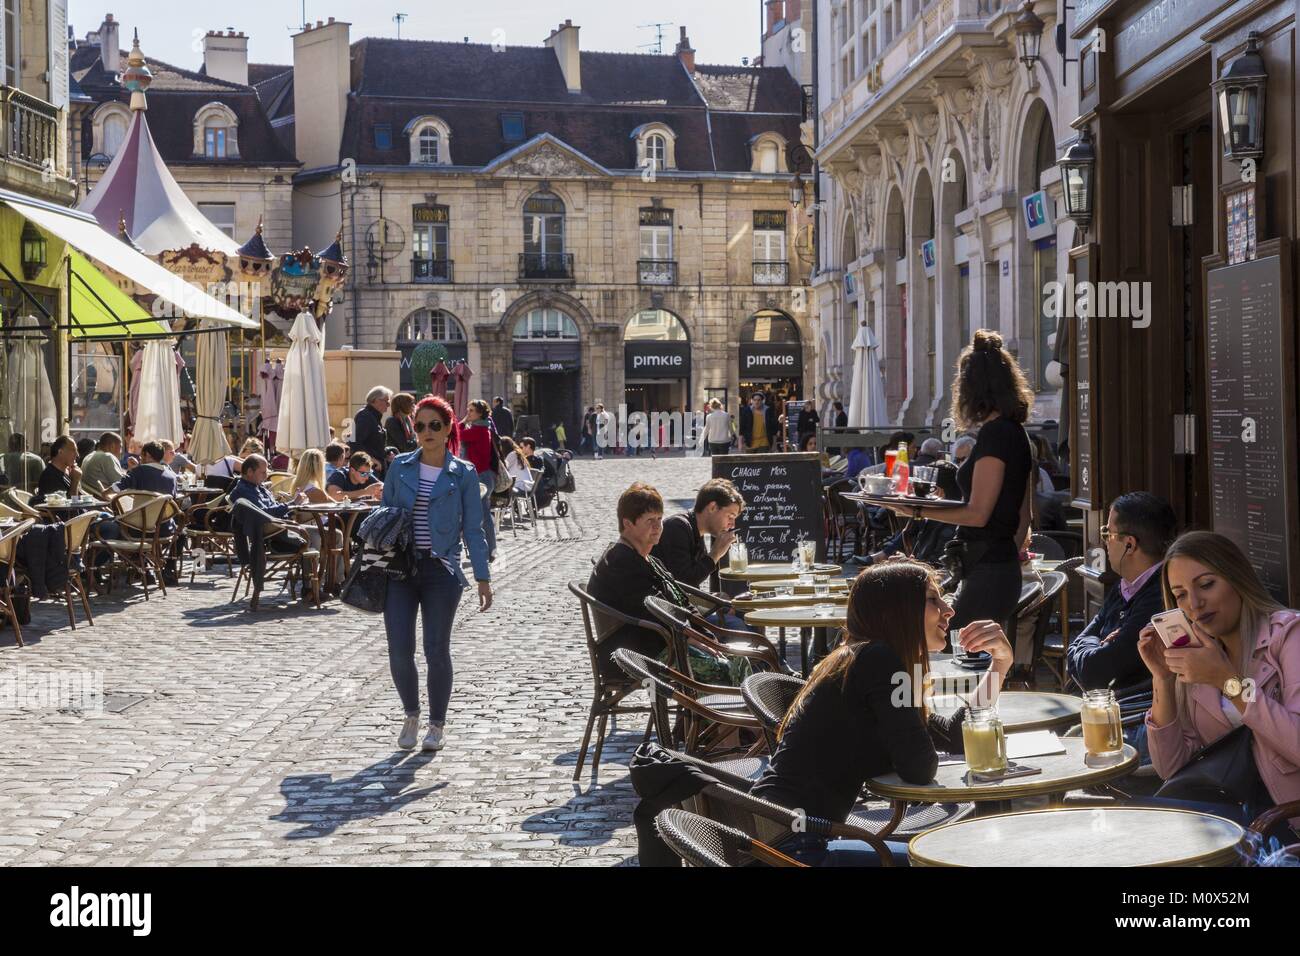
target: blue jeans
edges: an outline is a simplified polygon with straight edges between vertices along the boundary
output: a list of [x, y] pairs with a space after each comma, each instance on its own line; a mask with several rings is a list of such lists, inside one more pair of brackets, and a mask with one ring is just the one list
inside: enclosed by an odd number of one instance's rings
[[389, 655], [390, 671], [407, 716], [418, 716], [420, 712], [418, 675], [415, 663], [415, 618], [417, 610], [421, 611], [424, 652], [428, 671], [427, 678], [431, 722], [445, 722], [451, 692], [453, 672], [450, 650], [450, 640], [454, 618], [462, 596], [462, 586], [440, 560], [427, 557], [420, 559], [415, 581], [389, 580], [384, 613]]
[[[800, 862], [813, 867], [881, 867], [881, 860], [876, 851], [865, 841], [846, 839], [829, 839], [811, 834], [800, 834], [778, 846], [780, 851]], [[886, 845], [891, 853], [893, 865], [897, 867], [910, 867], [907, 842], [887, 841]]]
[[496, 532], [491, 505], [491, 496], [495, 482], [495, 473], [490, 471], [479, 473], [479, 483], [487, 489], [488, 495], [482, 498], [482, 507], [483, 511], [482, 528], [486, 539], [489, 555], [495, 554], [497, 547]]

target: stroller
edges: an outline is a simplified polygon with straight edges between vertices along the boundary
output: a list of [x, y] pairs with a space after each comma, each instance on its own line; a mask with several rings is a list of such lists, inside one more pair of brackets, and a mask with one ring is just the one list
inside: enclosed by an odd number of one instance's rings
[[533, 488], [533, 496], [536, 510], [540, 511], [549, 507], [554, 503], [557, 516], [564, 517], [569, 513], [570, 505], [559, 495], [575, 493], [576, 488], [570, 465], [572, 454], [567, 451], [558, 452], [551, 449], [542, 448], [536, 452], [542, 463], [541, 473]]

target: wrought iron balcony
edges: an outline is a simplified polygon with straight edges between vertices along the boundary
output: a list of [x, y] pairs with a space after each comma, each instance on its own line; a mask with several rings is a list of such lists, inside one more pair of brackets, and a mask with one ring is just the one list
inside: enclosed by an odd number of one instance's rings
[[677, 283], [677, 264], [675, 260], [639, 259], [638, 264], [638, 270], [639, 284], [645, 286], [671, 286]]
[[430, 259], [412, 258], [412, 276], [414, 282], [443, 283], [450, 283], [454, 281], [453, 261], [446, 259]]
[[3, 147], [6, 158], [28, 164], [54, 173], [58, 168], [58, 130], [59, 112], [56, 107], [17, 88], [1, 86], [3, 98]]
[[574, 277], [574, 254], [564, 253], [521, 253], [519, 257], [519, 279], [531, 281], [572, 281]]
[[753, 285], [789, 285], [789, 263], [785, 261], [753, 261]]

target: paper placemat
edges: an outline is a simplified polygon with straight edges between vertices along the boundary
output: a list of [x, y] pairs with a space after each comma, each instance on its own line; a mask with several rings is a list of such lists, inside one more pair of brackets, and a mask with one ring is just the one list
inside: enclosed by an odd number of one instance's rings
[[1066, 753], [1066, 749], [1055, 733], [1049, 730], [1009, 734], [1006, 738], [1006, 747], [1007, 757], [1013, 760], [1030, 757], [1060, 754]]

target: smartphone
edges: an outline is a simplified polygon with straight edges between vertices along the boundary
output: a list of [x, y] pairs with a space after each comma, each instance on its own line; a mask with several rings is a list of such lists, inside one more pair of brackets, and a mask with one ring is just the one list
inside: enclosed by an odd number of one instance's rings
[[1042, 773], [1042, 768], [1024, 764], [1020, 764], [1009, 760], [1005, 770], [985, 773], [970, 771], [970, 777], [977, 782], [995, 782], [1019, 777], [1035, 775]]
[[1201, 642], [1194, 634], [1190, 623], [1182, 610], [1176, 608], [1156, 615], [1151, 619], [1151, 623], [1167, 647], [1172, 648], [1191, 646], [1199, 646]]

